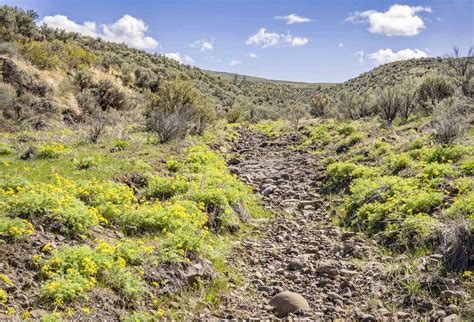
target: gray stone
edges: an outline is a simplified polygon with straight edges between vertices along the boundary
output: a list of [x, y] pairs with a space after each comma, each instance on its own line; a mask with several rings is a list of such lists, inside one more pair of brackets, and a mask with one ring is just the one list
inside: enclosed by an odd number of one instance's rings
[[297, 293], [285, 291], [276, 295], [270, 300], [269, 304], [274, 308], [275, 312], [278, 317], [284, 317], [291, 313], [293, 313], [299, 310], [308, 311], [310, 308], [308, 303], [304, 297]]

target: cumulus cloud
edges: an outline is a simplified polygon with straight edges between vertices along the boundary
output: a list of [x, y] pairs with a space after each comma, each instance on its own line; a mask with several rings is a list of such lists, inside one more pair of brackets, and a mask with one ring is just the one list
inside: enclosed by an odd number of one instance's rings
[[404, 60], [415, 58], [419, 58], [428, 57], [428, 54], [424, 51], [417, 49], [411, 50], [413, 49], [406, 49], [395, 52], [388, 48], [386, 49], [380, 49], [376, 52], [369, 54], [368, 57], [373, 60], [378, 64], [383, 64], [395, 61]]
[[212, 50], [214, 49], [213, 42], [214, 44], [214, 39], [210, 40], [202, 39], [201, 40], [197, 40], [193, 42], [188, 44], [187, 47], [192, 48], [199, 48], [201, 52], [202, 51], [204, 52], [207, 51]]
[[64, 29], [69, 32], [74, 32], [79, 33], [86, 36], [97, 37], [98, 35], [96, 22], [91, 21], [87, 21], [82, 24], [79, 24], [71, 20], [69, 20], [67, 16], [57, 14], [53, 16], [46, 16], [38, 23], [41, 25], [45, 24], [52, 28]]
[[360, 50], [353, 53], [355, 54], [353, 55], [358, 57], [358, 60], [360, 64], [364, 63], [365, 59], [364, 61], [365, 54], [364, 51]]
[[99, 37], [110, 42], [124, 43], [132, 47], [140, 49], [153, 49], [158, 47], [159, 45], [158, 41], [151, 37], [146, 35], [148, 27], [143, 20], [134, 17], [126, 14], [114, 23], [110, 25], [103, 24], [98, 27], [96, 22], [91, 21], [87, 21], [82, 24], [77, 23], [63, 15], [46, 16], [38, 23], [41, 25], [45, 24], [52, 28], [62, 29], [69, 32], [74, 32], [93, 37]]
[[241, 61], [238, 60], [234, 60], [234, 59], [230, 61], [229, 65], [231, 66], [235, 66], [241, 64]]
[[248, 56], [250, 58], [254, 58], [252, 59], [257, 58], [257, 55], [253, 53], [249, 53]]
[[372, 33], [377, 33], [384, 34], [388, 36], [414, 36], [420, 33], [425, 28], [425, 24], [422, 18], [417, 14], [421, 12], [432, 12], [430, 7], [413, 6], [394, 4], [385, 12], [379, 12], [375, 10], [371, 10], [360, 12], [356, 12], [350, 15], [346, 20], [347, 22], [358, 23], [368, 23], [369, 27], [368, 30]]
[[290, 47], [301, 46], [306, 44], [311, 40], [304, 37], [294, 37], [290, 34], [282, 34], [271, 32], [267, 32], [267, 28], [261, 28], [253, 35], [248, 38], [246, 42], [247, 45], [255, 45], [260, 46], [263, 48], [277, 46], [292, 46]]
[[165, 53], [164, 56], [170, 59], [172, 59], [180, 63], [182, 63], [182, 61], [181, 54], [178, 52], [172, 52], [168, 53]]
[[283, 16], [276, 16], [272, 18], [279, 20], [285, 20], [287, 25], [293, 24], [306, 23], [311, 21], [311, 19], [306, 17], [295, 15], [297, 14], [289, 14], [291, 15]]

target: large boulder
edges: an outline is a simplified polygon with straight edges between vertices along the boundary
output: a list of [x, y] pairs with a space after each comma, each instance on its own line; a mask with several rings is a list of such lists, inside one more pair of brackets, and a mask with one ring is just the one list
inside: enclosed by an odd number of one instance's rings
[[292, 292], [288, 291], [283, 291], [276, 295], [270, 300], [269, 305], [273, 307], [275, 312], [278, 317], [284, 317], [291, 313], [298, 311], [308, 311], [310, 308], [308, 303], [304, 297], [297, 293]]

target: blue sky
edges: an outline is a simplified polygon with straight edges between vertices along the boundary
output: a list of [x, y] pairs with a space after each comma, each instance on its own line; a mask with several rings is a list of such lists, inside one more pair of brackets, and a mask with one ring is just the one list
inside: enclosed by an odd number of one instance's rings
[[346, 80], [385, 62], [413, 57], [440, 56], [450, 51], [454, 44], [466, 51], [474, 42], [474, 0], [397, 1], [363, 0], [354, 1], [344, 0], [335, 1], [303, 0], [143, 0], [116, 1], [86, 0], [30, 0], [0, 1], [2, 3], [19, 6], [25, 9], [34, 9], [39, 15], [39, 20], [113, 41], [125, 42], [135, 47], [164, 54], [202, 68], [246, 74], [270, 78], [314, 82], [338, 82]]

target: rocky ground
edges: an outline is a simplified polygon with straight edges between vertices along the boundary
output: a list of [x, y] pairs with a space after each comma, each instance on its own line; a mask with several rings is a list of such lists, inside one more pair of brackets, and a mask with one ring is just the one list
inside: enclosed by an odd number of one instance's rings
[[[395, 294], [392, 281], [394, 277], [387, 273], [387, 269], [394, 261], [393, 257], [383, 255], [374, 244], [360, 236], [350, 232], [344, 232], [332, 222], [332, 209], [327, 197], [320, 194], [320, 183], [324, 178], [324, 168], [319, 158], [304, 150], [289, 150], [300, 142], [300, 137], [296, 134], [277, 137], [268, 137], [256, 131], [246, 129], [241, 131], [240, 141], [229, 152], [236, 156], [228, 160], [232, 171], [262, 194], [266, 207], [277, 215], [268, 223], [263, 223], [260, 235], [255, 239], [243, 240], [237, 250], [238, 255], [230, 259], [243, 275], [244, 283], [231, 291], [230, 295], [224, 299], [217, 314], [218, 318], [248, 318], [271, 319], [285, 316], [288, 312], [301, 308], [288, 315], [304, 319], [324, 319], [349, 318], [361, 320], [371, 320], [385, 318], [417, 318], [422, 317], [455, 319], [456, 306], [437, 307], [425, 299], [414, 299], [417, 303], [409, 308], [403, 306], [407, 296]], [[270, 299], [284, 291], [294, 292], [280, 294], [282, 298]]]

